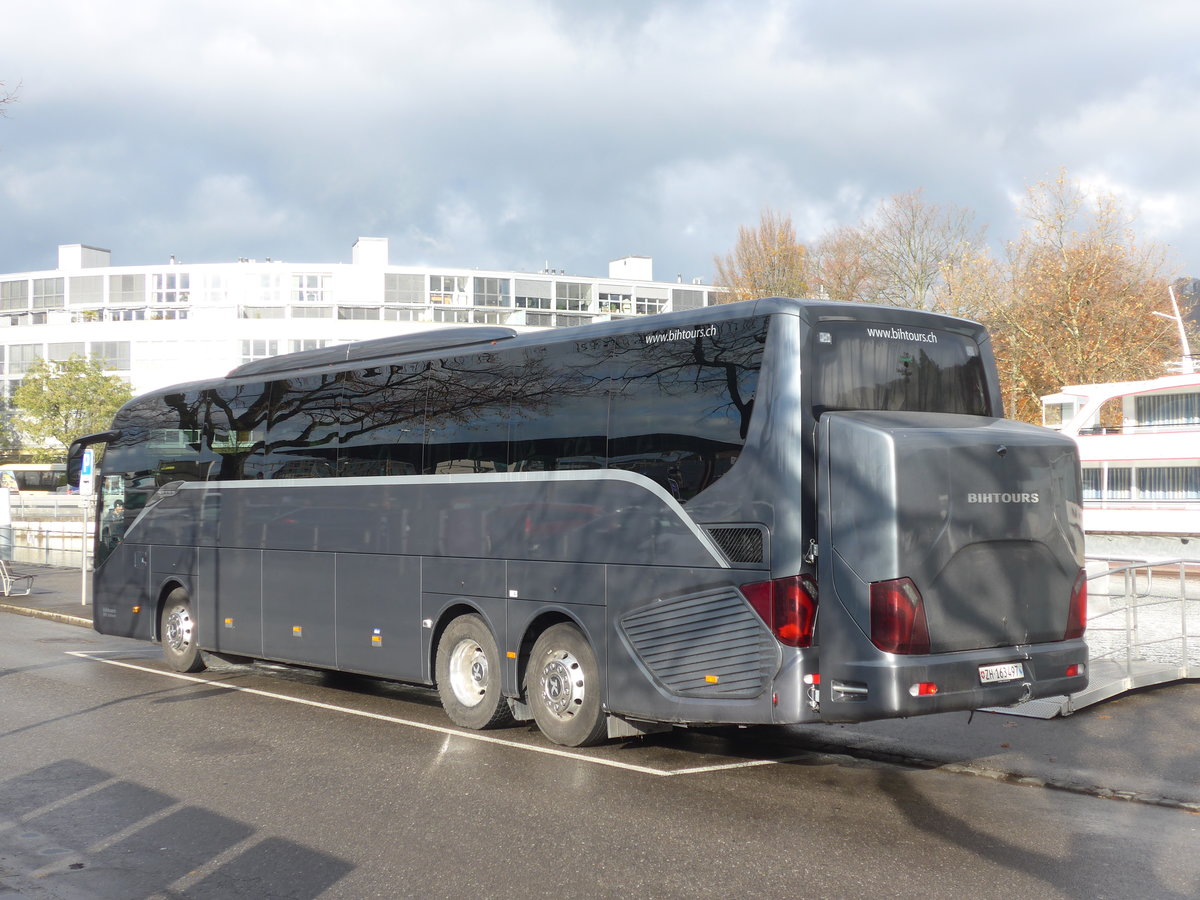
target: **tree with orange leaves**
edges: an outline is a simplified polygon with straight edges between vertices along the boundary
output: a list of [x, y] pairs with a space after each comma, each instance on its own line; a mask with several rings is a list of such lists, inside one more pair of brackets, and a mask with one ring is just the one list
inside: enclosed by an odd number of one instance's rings
[[739, 227], [737, 243], [730, 253], [716, 257], [714, 285], [728, 289], [718, 302], [728, 302], [772, 296], [806, 297], [808, 289], [805, 273], [806, 249], [797, 239], [791, 217], [766, 209], [761, 212], [758, 228]]
[[1028, 190], [1023, 210], [1028, 225], [1019, 240], [1011, 244], [1003, 284], [990, 287], [976, 283], [975, 290], [986, 300], [983, 317], [991, 329], [1009, 416], [1029, 421], [1040, 422], [1040, 397], [1067, 385], [1148, 378], [1165, 374], [1165, 363], [1180, 353], [1171, 324], [1153, 313], [1170, 311], [1164, 249], [1153, 243], [1139, 244], [1117, 199], [1110, 195], [1089, 196], [1062, 171], [1054, 181], [1038, 183]]

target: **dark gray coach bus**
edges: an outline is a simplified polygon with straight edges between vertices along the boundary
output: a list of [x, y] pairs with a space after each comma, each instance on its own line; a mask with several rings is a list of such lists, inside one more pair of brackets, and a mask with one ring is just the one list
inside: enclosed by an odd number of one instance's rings
[[195, 672], [214, 656], [267, 659], [435, 686], [451, 721], [472, 729], [532, 719], [552, 742], [578, 746], [676, 724], [845, 722], [1006, 705], [1087, 686], [1080, 469], [1071, 439], [1004, 418], [987, 331], [976, 323], [923, 312], [832, 302], [770, 299], [532, 334], [493, 327], [436, 330], [254, 361], [214, 380], [161, 389], [127, 403], [108, 432], [75, 441], [74, 461], [88, 444], [106, 443], [100, 471], [94, 598], [94, 627], [101, 633], [161, 641], [169, 665]]

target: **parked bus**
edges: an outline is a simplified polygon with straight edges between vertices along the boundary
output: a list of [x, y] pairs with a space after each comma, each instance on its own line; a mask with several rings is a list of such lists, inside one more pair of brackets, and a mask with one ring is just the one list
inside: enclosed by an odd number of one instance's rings
[[66, 484], [66, 465], [62, 463], [0, 463], [0, 488], [6, 488], [11, 491], [26, 492], [54, 492], [61, 486]]
[[1005, 420], [988, 335], [977, 323], [918, 311], [807, 300], [769, 299], [537, 333], [488, 326], [430, 331], [253, 361], [213, 380], [163, 389], [132, 400], [116, 415], [111, 431], [74, 442], [73, 461], [87, 444], [106, 442], [97, 515], [124, 519], [116, 539], [96, 547], [93, 614], [100, 633], [160, 641], [170, 667], [197, 672], [210, 656], [267, 659], [436, 687], [450, 720], [466, 728], [489, 728], [532, 718], [551, 741], [574, 747], [673, 725], [845, 722], [995, 706], [1078, 691], [1087, 685], [1080, 472], [1074, 441], [1043, 428]]

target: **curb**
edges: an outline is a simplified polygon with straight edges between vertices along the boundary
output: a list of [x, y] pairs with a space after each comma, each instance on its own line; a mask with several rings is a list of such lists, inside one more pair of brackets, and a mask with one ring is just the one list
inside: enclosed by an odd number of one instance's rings
[[91, 629], [94, 625], [91, 619], [53, 611], [0, 603], [0, 612], [8, 612], [29, 617], [39, 618]]
[[1034, 775], [971, 763], [951, 762], [878, 748], [854, 748], [843, 745], [828, 744], [817, 748], [821, 752], [915, 769], [934, 770], [992, 780], [1003, 783], [1055, 790], [1101, 799], [1129, 802], [1178, 810], [1200, 816], [1200, 802], [1136, 791], [1126, 791], [1089, 783]]

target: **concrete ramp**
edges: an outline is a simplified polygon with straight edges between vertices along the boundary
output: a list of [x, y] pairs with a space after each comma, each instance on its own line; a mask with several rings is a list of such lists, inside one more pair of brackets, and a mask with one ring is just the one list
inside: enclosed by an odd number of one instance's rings
[[1131, 691], [1182, 680], [1200, 679], [1200, 563], [1190, 559], [1142, 560], [1088, 558], [1089, 617], [1087, 635], [1091, 657], [1088, 689], [1073, 695], [1038, 699], [1008, 707], [986, 708], [980, 711], [1042, 719], [1060, 717]]
[[1090, 683], [1087, 689], [1076, 694], [1037, 699], [1007, 707], [988, 707], [979, 711], [1032, 718], [1045, 719], [1069, 715], [1076, 711], [1134, 690], [1191, 678], [1187, 666], [1175, 666], [1146, 662], [1134, 662], [1130, 666], [1110, 660], [1098, 660], [1090, 664]]

